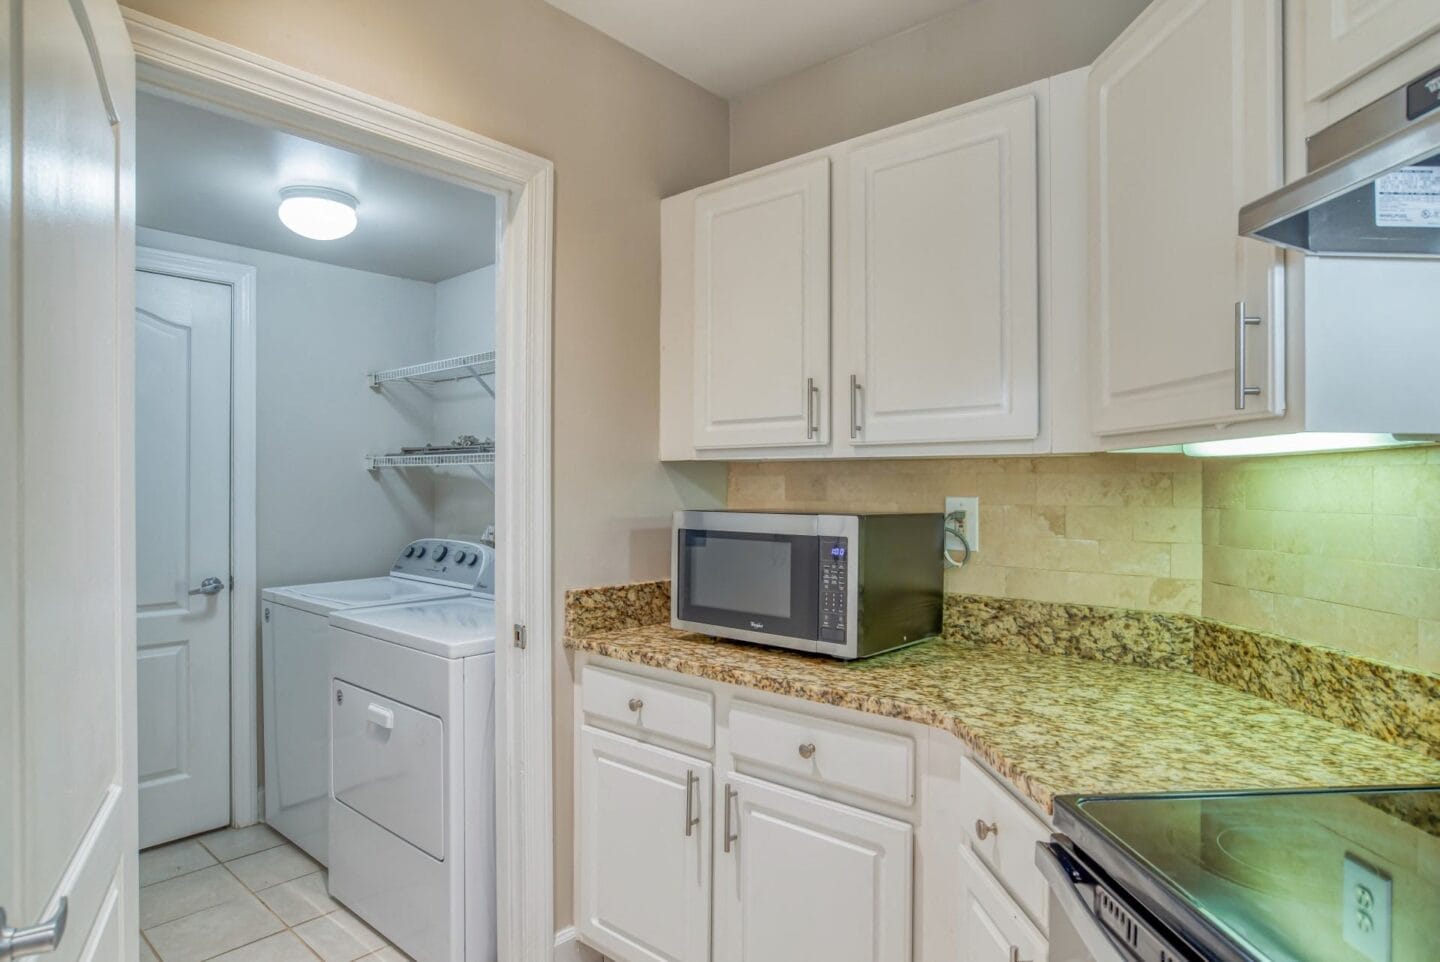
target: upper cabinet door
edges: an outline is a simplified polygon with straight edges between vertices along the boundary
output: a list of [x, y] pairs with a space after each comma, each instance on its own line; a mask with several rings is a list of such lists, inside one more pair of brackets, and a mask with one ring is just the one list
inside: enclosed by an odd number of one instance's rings
[[1440, 28], [1440, 3], [1435, 0], [1306, 0], [1301, 6], [1304, 20], [1305, 94], [1308, 101], [1321, 100], [1396, 54], [1417, 43]]
[[[1235, 421], [1284, 413], [1282, 261], [1276, 248], [1237, 236], [1238, 208], [1279, 185], [1282, 175], [1281, 0], [1157, 0], [1096, 62], [1090, 75], [1091, 365], [1093, 430], [1103, 435]], [[1259, 389], [1238, 397], [1238, 388]]]
[[850, 371], [836, 387], [850, 390], [848, 417], [836, 419], [855, 445], [1035, 438], [1038, 432], [1038, 315], [1037, 126], [1035, 97], [1027, 96], [859, 147], [848, 158], [846, 295]]
[[695, 216], [694, 436], [696, 448], [824, 445], [828, 440], [830, 308], [830, 160], [818, 157], [708, 189], [697, 196]]
[[794, 962], [808, 959], [829, 962], [909, 962], [911, 955], [912, 828], [904, 823], [734, 773], [722, 780], [719, 808], [715, 884], [715, 962]]

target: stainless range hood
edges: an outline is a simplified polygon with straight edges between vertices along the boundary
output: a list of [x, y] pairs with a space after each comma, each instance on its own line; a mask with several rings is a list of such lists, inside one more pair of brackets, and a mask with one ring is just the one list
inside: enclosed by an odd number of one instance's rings
[[1440, 108], [1440, 70], [1436, 69], [1307, 139], [1307, 176], [1241, 208], [1238, 227], [1242, 235], [1313, 254], [1388, 256], [1440, 256]]

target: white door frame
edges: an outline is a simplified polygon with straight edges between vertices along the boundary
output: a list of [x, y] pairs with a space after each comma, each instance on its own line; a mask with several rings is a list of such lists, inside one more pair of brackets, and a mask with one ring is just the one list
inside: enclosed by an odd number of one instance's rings
[[259, 821], [259, 767], [256, 650], [258, 595], [257, 550], [257, 481], [256, 374], [257, 370], [256, 267], [146, 247], [137, 246], [135, 270], [225, 285], [231, 287], [231, 362], [230, 575], [233, 580], [230, 609], [230, 681], [231, 823], [239, 828]]
[[142, 86], [213, 109], [381, 158], [433, 176], [496, 193], [504, 201], [505, 227], [498, 259], [500, 269], [497, 332], [497, 431], [506, 446], [496, 469], [498, 583], [497, 587], [497, 732], [496, 777], [499, 956], [513, 962], [549, 962], [554, 951], [552, 693], [553, 634], [552, 615], [551, 309], [553, 280], [553, 165], [548, 160], [140, 13], [123, 8], [137, 56], [137, 77]]

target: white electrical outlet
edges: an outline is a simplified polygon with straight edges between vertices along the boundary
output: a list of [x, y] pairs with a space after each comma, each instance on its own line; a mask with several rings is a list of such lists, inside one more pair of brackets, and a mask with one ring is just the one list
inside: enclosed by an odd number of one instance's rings
[[[946, 497], [945, 502], [945, 511], [947, 519], [947, 527], [956, 527], [963, 533], [971, 551], [978, 551], [980, 547], [979, 512], [979, 501], [978, 497]], [[947, 533], [946, 538], [946, 546], [948, 550], [962, 549], [958, 539]], [[963, 517], [957, 518], [950, 517], [957, 512], [963, 513]]]
[[1392, 879], [1348, 852], [1344, 858], [1341, 902], [1343, 940], [1372, 962], [1391, 962], [1392, 932]]

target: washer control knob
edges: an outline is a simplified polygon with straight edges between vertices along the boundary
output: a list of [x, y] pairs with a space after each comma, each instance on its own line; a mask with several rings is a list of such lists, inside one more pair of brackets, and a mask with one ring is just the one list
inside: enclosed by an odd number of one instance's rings
[[464, 564], [466, 560], [466, 553], [463, 551], [457, 551], [454, 557], [454, 562], [458, 565]]
[[408, 546], [404, 553], [405, 558], [409, 558], [415, 556], [417, 550], [416, 546], [412, 544], [413, 545]]
[[443, 561], [448, 552], [448, 548], [444, 544], [436, 547], [433, 557], [433, 560], [437, 562]]
[[417, 559], [425, 558], [427, 548], [423, 545], [419, 545], [416, 549], [414, 557]]
[[479, 554], [477, 553], [472, 553], [469, 555], [468, 564], [470, 566], [475, 566], [478, 560]]

